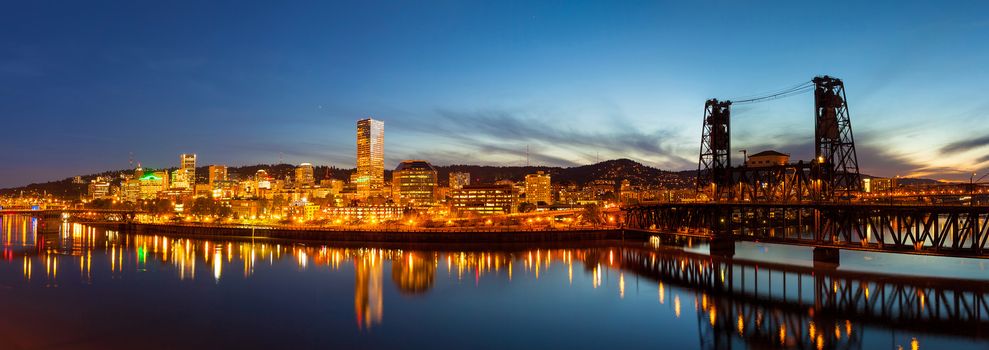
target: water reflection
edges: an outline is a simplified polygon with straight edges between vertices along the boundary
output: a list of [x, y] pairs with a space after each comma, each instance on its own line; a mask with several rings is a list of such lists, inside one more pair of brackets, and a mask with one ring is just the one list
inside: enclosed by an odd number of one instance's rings
[[[0, 280], [10, 271], [20, 275], [20, 282], [4, 281], [15, 288], [76, 288], [80, 285], [131, 283], [147, 274], [195, 286], [204, 281], [211, 286], [245, 283], [257, 278], [255, 274], [281, 274], [296, 284], [298, 279], [311, 279], [322, 274], [353, 275], [353, 311], [350, 328], [365, 336], [389, 329], [384, 320], [386, 306], [397, 327], [418, 317], [405, 310], [413, 303], [437, 303], [424, 297], [437, 292], [455, 300], [459, 295], [436, 286], [464, 285], [476, 289], [511, 294], [512, 288], [525, 288], [524, 293], [538, 294], [545, 288], [552, 296], [537, 302], [553, 305], [555, 296], [577, 298], [583, 303], [598, 303], [619, 313], [622, 304], [641, 301], [644, 295], [672, 323], [662, 326], [689, 329], [674, 336], [689, 346], [709, 349], [754, 348], [864, 349], [879, 346], [890, 348], [918, 348], [920, 344], [986, 346], [983, 330], [989, 328], [989, 288], [985, 283], [931, 278], [923, 279], [725, 259], [642, 244], [619, 244], [585, 248], [521, 249], [410, 249], [267, 242], [205, 240], [103, 231], [76, 224], [64, 224], [58, 232], [34, 232], [31, 218], [3, 216]], [[422, 320], [438, 327], [452, 327], [441, 317]], [[489, 295], [471, 302], [482, 304], [495, 297]], [[593, 322], [597, 320], [554, 320], [553, 322]], [[390, 282], [384, 279], [385, 270], [391, 270]], [[282, 303], [291, 293], [274, 298]], [[491, 308], [508, 307], [503, 301]], [[628, 327], [649, 327], [628, 323]]]

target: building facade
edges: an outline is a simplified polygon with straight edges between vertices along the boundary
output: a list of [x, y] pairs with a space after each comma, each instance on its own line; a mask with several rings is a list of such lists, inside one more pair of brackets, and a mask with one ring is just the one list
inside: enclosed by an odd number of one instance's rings
[[139, 179], [140, 193], [140, 199], [154, 199], [158, 197], [159, 192], [164, 191], [168, 189], [168, 171], [145, 171], [145, 174]]
[[450, 200], [451, 208], [461, 214], [473, 213], [478, 215], [507, 214], [514, 212], [518, 202], [518, 193], [513, 185], [469, 185], [457, 190], [451, 190]]
[[393, 205], [371, 205], [369, 206], [357, 206], [329, 207], [324, 210], [328, 218], [339, 220], [345, 223], [352, 223], [356, 221], [372, 223], [376, 223], [381, 221], [396, 220], [401, 219], [403, 215], [403, 208]]
[[790, 155], [771, 150], [767, 150], [749, 156], [745, 163], [745, 167], [763, 167], [780, 166], [788, 164]]
[[180, 154], [180, 169], [184, 171], [186, 180], [189, 182], [190, 186], [194, 185], [196, 182], [196, 154]]
[[449, 188], [453, 190], [457, 190], [470, 185], [470, 173], [466, 172], [451, 172], [449, 175]]
[[437, 172], [431, 164], [423, 160], [407, 160], [400, 163], [392, 174], [392, 190], [394, 194], [395, 202], [403, 206], [410, 206], [414, 207], [431, 206], [435, 205], [437, 188]]
[[525, 178], [525, 190], [526, 202], [537, 204], [543, 203], [548, 205], [553, 203], [551, 181], [550, 175], [543, 172], [544, 171], [539, 171], [535, 174], [528, 174]]
[[215, 188], [217, 181], [224, 181], [228, 180], [227, 175], [227, 167], [223, 165], [209, 165], [209, 184]]
[[368, 118], [357, 121], [357, 154], [356, 187], [358, 198], [364, 199], [380, 195], [384, 184], [384, 122]]
[[866, 178], [862, 179], [863, 185], [863, 192], [870, 193], [880, 193], [889, 192], [895, 190], [898, 186], [898, 182], [896, 178], [887, 178], [873, 177], [871, 178]]
[[309, 163], [303, 163], [296, 167], [295, 172], [295, 182], [297, 187], [311, 187], [315, 184], [314, 169], [313, 165]]

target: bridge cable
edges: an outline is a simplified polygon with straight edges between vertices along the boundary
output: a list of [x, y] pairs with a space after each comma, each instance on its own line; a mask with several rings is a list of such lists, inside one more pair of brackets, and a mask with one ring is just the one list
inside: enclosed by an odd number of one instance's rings
[[788, 88], [760, 96], [735, 99], [731, 99], [732, 104], [745, 104], [756, 103], [779, 99], [798, 95], [809, 92], [814, 90], [815, 86], [810, 80]]

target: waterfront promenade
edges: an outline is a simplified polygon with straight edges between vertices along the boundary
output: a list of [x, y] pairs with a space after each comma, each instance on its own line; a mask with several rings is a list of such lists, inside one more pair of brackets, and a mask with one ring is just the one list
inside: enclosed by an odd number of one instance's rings
[[363, 227], [358, 226], [326, 227], [280, 225], [237, 225], [170, 223], [81, 223], [86, 225], [124, 232], [151, 235], [168, 235], [184, 237], [293, 240], [333, 242], [422, 243], [509, 243], [594, 241], [624, 239], [647, 240], [647, 234], [640, 232], [627, 232], [614, 226], [583, 227], [560, 229], [538, 229], [519, 226], [495, 227], [467, 227], [421, 228], [389, 227], [385, 226]]

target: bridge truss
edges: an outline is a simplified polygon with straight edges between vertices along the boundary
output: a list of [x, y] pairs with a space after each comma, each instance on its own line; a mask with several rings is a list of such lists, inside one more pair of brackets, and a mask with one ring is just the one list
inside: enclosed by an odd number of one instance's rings
[[846, 203], [770, 203], [744, 202], [740, 203], [666, 203], [625, 207], [625, 223], [628, 228], [659, 231], [684, 235], [768, 242], [819, 247], [864, 250], [887, 252], [989, 258], [989, 207], [979, 206], [852, 204]]
[[[764, 96], [733, 101], [708, 100], [705, 104], [696, 188], [700, 192], [708, 193], [713, 200], [720, 201], [744, 200], [783, 201], [812, 199], [829, 201], [849, 198], [861, 189], [861, 181], [843, 81], [826, 75], [788, 89]], [[815, 135], [815, 159], [810, 161], [769, 167], [749, 167], [745, 165], [732, 168], [730, 143], [731, 105], [762, 102], [814, 91]]]

